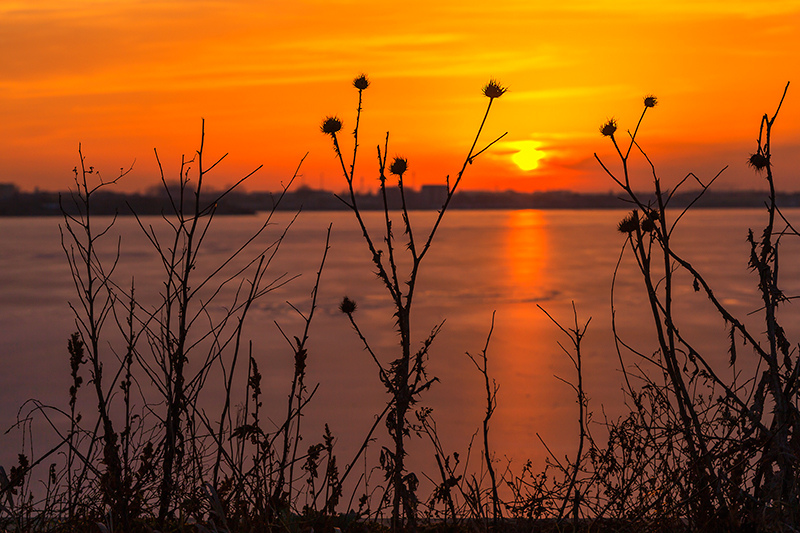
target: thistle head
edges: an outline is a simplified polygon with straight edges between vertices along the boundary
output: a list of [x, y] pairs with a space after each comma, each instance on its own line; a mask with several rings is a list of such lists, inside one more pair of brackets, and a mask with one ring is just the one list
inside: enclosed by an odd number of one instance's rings
[[639, 226], [639, 222], [638, 213], [635, 209], [628, 214], [619, 222], [618, 227], [618, 232], [626, 234], [630, 234], [636, 231]]
[[334, 116], [327, 116], [323, 121], [320, 128], [323, 133], [332, 136], [342, 129], [342, 121], [338, 117]]
[[499, 98], [501, 96], [507, 91], [507, 87], [501, 86], [499, 82], [493, 78], [483, 87], [482, 91], [483, 95], [491, 99]]
[[349, 315], [353, 313], [357, 308], [357, 304], [352, 300], [348, 298], [350, 297], [345, 296], [339, 306], [340, 311], [345, 314]]
[[655, 219], [651, 216], [647, 216], [642, 220], [641, 225], [642, 232], [649, 233], [653, 232], [656, 228]]
[[617, 129], [617, 124], [615, 119], [611, 118], [605, 123], [601, 126], [600, 131], [603, 136], [613, 136]]
[[748, 165], [758, 172], [762, 171], [770, 165], [769, 157], [767, 156], [759, 149], [759, 151], [751, 155], [748, 160]]
[[644, 97], [644, 104], [646, 108], [652, 108], [656, 106], [657, 104], [657, 97], [651, 94]]
[[370, 84], [370, 82], [366, 75], [362, 73], [357, 77], [353, 81], [353, 86], [360, 91], [362, 91], [368, 88]]
[[402, 177], [407, 170], [408, 164], [406, 159], [398, 156], [394, 158], [394, 159], [390, 166], [390, 173]]

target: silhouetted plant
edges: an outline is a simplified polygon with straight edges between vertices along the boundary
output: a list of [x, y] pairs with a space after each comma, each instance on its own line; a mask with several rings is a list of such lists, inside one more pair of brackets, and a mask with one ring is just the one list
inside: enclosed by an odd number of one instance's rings
[[457, 525], [467, 514], [461, 507], [457, 508], [454, 493], [461, 490], [461, 482], [464, 474], [457, 474], [456, 470], [460, 463], [460, 456], [456, 451], [452, 456], [447, 454], [444, 450], [438, 434], [436, 423], [432, 415], [432, 409], [424, 407], [416, 410], [415, 415], [419, 423], [414, 429], [418, 434], [427, 436], [434, 448], [434, 456], [438, 468], [440, 480], [435, 486], [428, 503], [428, 514], [432, 517], [438, 518], [435, 510], [438, 503], [444, 504], [444, 511], [440, 516], [445, 524]]
[[[244, 405], [235, 415], [237, 362], [246, 345], [242, 330], [253, 302], [294, 278], [284, 275], [268, 281], [267, 270], [292, 222], [263, 249], [252, 252], [254, 242], [272, 222], [273, 208], [262, 225], [218, 264], [204, 266], [201, 252], [219, 202], [250, 175], [221, 193], [205, 193], [206, 176], [221, 160], [204, 165], [204, 132], [196, 157], [182, 162], [176, 187], [160, 175], [172, 211], [162, 215], [163, 228], [137, 216], [137, 220], [165, 272], [155, 305], [141, 303], [139, 290], [123, 288], [114, 278], [121, 244], [117, 243], [109, 266], [102, 259], [109, 245], [100, 241], [111, 233], [116, 217], [97, 230], [91, 203], [95, 192], [118, 181], [104, 182], [93, 167], [86, 167], [82, 153], [71, 200], [75, 205], [65, 210], [62, 240], [79, 298], [74, 308], [78, 330], [69, 341], [71, 383], [68, 412], [33, 401], [17, 426], [24, 429], [36, 415], [43, 416], [62, 441], [55, 448], [33, 461], [21, 460], [1, 488], [0, 496], [10, 495], [28, 479], [33, 468], [62, 448], [66, 450], [63, 471], [52, 464], [45, 499], [26, 504], [25, 513], [36, 511], [39, 519], [51, 514], [67, 528], [82, 528], [95, 522], [102, 531], [139, 531], [147, 524], [170, 529], [190, 519], [226, 530], [272, 526], [293, 513], [303, 491], [294, 492], [294, 464], [304, 459], [298, 455], [301, 413], [315, 392], [304, 383], [308, 352], [306, 348], [328, 245], [317, 273], [308, 314], [289, 304], [304, 320], [304, 332], [291, 343], [295, 366], [286, 420], [272, 434], [260, 428], [261, 375], [250, 345]], [[216, 366], [221, 372], [225, 392], [218, 421], [199, 408], [200, 392]], [[340, 489], [333, 452], [334, 437], [327, 431], [325, 441], [328, 464], [324, 483], [333, 509]], [[83, 388], [83, 368], [89, 368], [97, 418], [82, 416], [77, 407]], [[28, 530], [33, 523], [16, 504], [17, 530]], [[49, 413], [68, 418], [69, 432], [62, 435]], [[224, 307], [213, 303], [222, 298], [232, 298]], [[115, 332], [123, 340], [118, 353]], [[116, 324], [116, 331], [106, 321], [111, 316]], [[92, 186], [88, 178], [96, 176], [99, 184]]]
[[[93, 223], [91, 205], [93, 195], [101, 189], [115, 183], [130, 171], [121, 170], [120, 175], [110, 182], [105, 182], [92, 166], [87, 169], [84, 157], [79, 146], [80, 168], [74, 167], [76, 189], [71, 197], [78, 211], [78, 215], [70, 215], [62, 208], [66, 222], [62, 227], [62, 246], [66, 254], [80, 304], [77, 308], [71, 304], [78, 328], [79, 338], [73, 337], [70, 365], [73, 373], [73, 387], [70, 391], [72, 437], [75, 430], [75, 417], [74, 408], [79, 381], [77, 371], [82, 359], [83, 345], [87, 350], [87, 357], [96, 399], [99, 423], [102, 427], [102, 462], [104, 469], [101, 475], [100, 484], [103, 502], [110, 507], [110, 519], [127, 530], [131, 523], [131, 500], [130, 487], [126, 487], [123, 480], [129, 479], [128, 472], [123, 471], [117, 434], [109, 410], [110, 396], [118, 385], [119, 371], [112, 373], [111, 383], [103, 381], [103, 359], [101, 355], [101, 332], [108, 317], [112, 315], [115, 298], [111, 285], [111, 277], [119, 261], [119, 249], [109, 268], [100, 261], [96, 251], [97, 242], [112, 228], [116, 217], [106, 226], [97, 231]], [[97, 175], [98, 185], [90, 186], [88, 177], [93, 174]], [[74, 443], [70, 443], [68, 462], [71, 468]], [[71, 517], [74, 513], [72, 495], [68, 495]], [[80, 479], [85, 476], [87, 471], [85, 466], [75, 486], [81, 487]], [[65, 229], [69, 236], [69, 241], [64, 233]], [[81, 347], [73, 342], [79, 340]], [[88, 456], [91, 456], [92, 442]]]
[[[779, 288], [778, 267], [778, 246], [783, 236], [798, 234], [777, 207], [771, 164], [771, 130], [779, 112], [762, 117], [757, 150], [747, 162], [759, 173], [764, 173], [770, 190], [766, 204], [768, 223], [758, 239], [749, 231], [750, 266], [757, 273], [765, 325], [763, 342], [726, 308], [699, 271], [675, 250], [669, 237], [690, 206], [671, 220], [667, 208], [675, 191], [691, 178], [701, 187], [692, 204], [703, 195], [722, 172], [706, 183], [690, 173], [671, 191], [664, 191], [654, 165], [635, 139], [645, 113], [657, 104], [654, 96], [644, 98], [644, 111], [624, 150], [616, 139], [616, 122], [609, 121], [600, 129], [613, 143], [622, 166], [620, 175], [613, 172], [604, 163], [600, 164], [636, 207], [620, 224], [619, 229], [626, 237], [626, 245], [633, 253], [644, 282], [659, 348], [652, 356], [636, 351], [615, 334], [618, 352], [622, 347], [654, 366], [662, 382], [641, 371], [636, 377], [644, 383], [638, 392], [633, 386], [623, 363], [629, 395], [634, 408], [629, 417], [612, 426], [607, 453], [631, 451], [621, 470], [640, 477], [659, 475], [650, 491], [630, 479], [617, 486], [626, 493], [612, 495], [618, 504], [659, 491], [658, 497], [640, 499], [639, 505], [625, 510], [642, 516], [657, 509], [661, 517], [687, 516], [693, 528], [705, 530], [727, 530], [747, 523], [759, 528], [793, 527], [798, 524], [797, 450], [793, 436], [798, 423], [797, 365], [792, 359], [790, 345], [777, 319], [777, 308], [788, 299]], [[679, 319], [674, 310], [676, 270], [688, 271], [695, 291], [704, 292], [729, 329], [730, 366], [736, 363], [738, 342], [749, 344], [765, 369], [740, 383], [741, 376], [723, 379], [719, 370], [680, 333]], [[650, 165], [654, 188], [652, 199], [633, 191], [628, 163], [633, 147]], [[786, 224], [784, 230], [775, 230], [778, 217]], [[601, 463], [609, 466], [613, 456], [607, 454]], [[615, 473], [605, 468], [607, 479]]]
[[[358, 93], [358, 104], [353, 132], [354, 142], [349, 170], [345, 162], [338, 134], [343, 126], [341, 119], [335, 116], [325, 117], [320, 130], [330, 137], [348, 187], [349, 199], [340, 198], [355, 215], [378, 275], [392, 300], [402, 354], [387, 366], [380, 362], [354, 320], [355, 307], [345, 298], [340, 309], [347, 315], [378, 367], [380, 379], [390, 396], [389, 409], [386, 425], [394, 444], [393, 450], [383, 448], [381, 458], [392, 495], [391, 527], [396, 532], [405, 527], [413, 531], [416, 527], [416, 491], [418, 480], [414, 473], [406, 471], [405, 457], [406, 453], [405, 440], [409, 433], [408, 412], [420, 395], [437, 380], [427, 376], [425, 365], [429, 348], [441, 328], [441, 324], [434, 327], [417, 352], [412, 354], [411, 313], [420, 266], [430, 247], [437, 230], [468, 165], [481, 153], [501, 138], [497, 139], [478, 152], [474, 151], [493, 102], [507, 90], [493, 79], [483, 89], [483, 93], [489, 100], [483, 119], [470, 149], [453, 183], [447, 178], [447, 194], [433, 226], [424, 241], [418, 243], [409, 217], [404, 188], [404, 176], [408, 168], [408, 159], [396, 157], [388, 164], [388, 132], [383, 145], [377, 147], [380, 194], [383, 201], [385, 251], [377, 246], [363, 220], [354, 189], [354, 176], [358, 150], [358, 137], [362, 110], [363, 92], [370, 86], [366, 76], [361, 75], [352, 82]], [[411, 259], [410, 271], [403, 282], [397, 264], [397, 252], [387, 193], [387, 172], [396, 177], [401, 205], [402, 228], [407, 240], [406, 247]]]
[[490, 452], [489, 439], [489, 426], [491, 418], [496, 408], [496, 395], [499, 387], [495, 381], [490, 379], [488, 369], [488, 349], [492, 334], [494, 330], [495, 313], [493, 313], [491, 325], [485, 345], [478, 359], [469, 353], [467, 355], [482, 375], [485, 387], [486, 397], [486, 410], [482, 425], [483, 447], [483, 456], [490, 479], [490, 494], [491, 512], [493, 528], [497, 530], [502, 514], [500, 501], [497, 488], [498, 482], [493, 465], [494, 458]]
[[582, 341], [588, 327], [591, 317], [582, 327], [578, 325], [577, 311], [573, 301], [573, 308], [574, 324], [572, 328], [565, 328], [540, 306], [538, 306], [558, 328], [568, 336], [572, 345], [572, 352], [559, 343], [558, 344], [569, 358], [575, 368], [577, 383], [575, 384], [558, 377], [575, 391], [577, 397], [579, 436], [575, 462], [569, 467], [571, 471], [563, 471], [567, 477], [568, 481], [556, 521], [560, 523], [564, 518], [568, 503], [572, 503], [573, 527], [576, 529], [581, 506], [582, 494], [578, 481], [578, 476], [582, 469], [584, 447], [589, 436], [587, 431], [586, 424], [587, 417], [586, 408], [587, 401], [583, 386], [582, 347]]

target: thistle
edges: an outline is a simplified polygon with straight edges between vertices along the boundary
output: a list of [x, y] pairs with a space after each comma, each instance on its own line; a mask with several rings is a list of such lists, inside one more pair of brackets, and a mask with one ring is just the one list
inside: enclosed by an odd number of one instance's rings
[[502, 87], [498, 81], [494, 79], [490, 79], [490, 81], [483, 87], [482, 91], [483, 95], [491, 99], [499, 98], [501, 96], [507, 91], [507, 87]]
[[758, 153], [751, 154], [747, 162], [748, 165], [758, 172], [762, 171], [770, 165], [769, 157], [766, 155], [759, 149]]
[[617, 129], [617, 124], [615, 119], [611, 117], [602, 127], [601, 125], [600, 131], [603, 136], [613, 136]]
[[324, 119], [320, 128], [323, 133], [333, 136], [342, 129], [342, 121], [338, 117], [334, 116], [329, 116]]
[[655, 221], [650, 215], [642, 220], [641, 225], [642, 232], [649, 233], [653, 232], [656, 228]]
[[339, 308], [341, 312], [345, 314], [350, 315], [357, 309], [357, 305], [355, 301], [348, 298], [350, 297], [345, 296], [340, 304]]
[[361, 74], [353, 80], [353, 86], [360, 91], [362, 91], [368, 88], [370, 84], [369, 80], [365, 74]]
[[621, 233], [631, 234], [637, 230], [639, 226], [638, 212], [634, 210], [622, 219], [618, 225], [618, 231]]
[[400, 177], [407, 171], [408, 166], [406, 158], [399, 157], [395, 157], [389, 169], [391, 173]]

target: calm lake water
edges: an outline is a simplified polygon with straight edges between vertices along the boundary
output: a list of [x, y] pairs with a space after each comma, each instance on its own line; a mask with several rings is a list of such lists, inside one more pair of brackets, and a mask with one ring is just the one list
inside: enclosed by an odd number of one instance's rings
[[[421, 269], [412, 328], [418, 347], [433, 327], [446, 321], [431, 349], [430, 374], [440, 378], [419, 404], [433, 408], [444, 449], [464, 454], [473, 434], [480, 427], [485, 407], [482, 377], [464, 353], [480, 354], [496, 311], [495, 325], [489, 348], [489, 371], [500, 387], [490, 435], [497, 455], [519, 467], [528, 459], [541, 463], [546, 454], [537, 434], [560, 456], [574, 451], [577, 440], [577, 407], [574, 392], [554, 375], [574, 382], [575, 371], [559, 344], [569, 347], [569, 340], [536, 305], [540, 305], [565, 326], [573, 325], [573, 302], [581, 324], [591, 318], [583, 350], [585, 388], [597, 417], [623, 412], [620, 365], [611, 336], [611, 283], [624, 239], [615, 229], [623, 211], [453, 211], [448, 214]], [[285, 409], [293, 363], [291, 353], [275, 322], [290, 336], [302, 334], [300, 320], [287, 302], [306, 312], [328, 225], [332, 224], [330, 252], [322, 275], [317, 312], [310, 330], [307, 384], [320, 386], [303, 420], [305, 443], [317, 442], [326, 422], [337, 437], [341, 463], [346, 463], [387, 401], [376, 368], [338, 306], [344, 294], [359, 304], [355, 317], [382, 362], [399, 356], [389, 297], [373, 273], [368, 252], [351, 213], [312, 212], [299, 214], [268, 270], [272, 278], [300, 276], [258, 300], [251, 311], [246, 333], [264, 378], [265, 408], [277, 421]], [[58, 218], [0, 218], [0, 427], [4, 430], [14, 424], [18, 409], [29, 397], [67, 409], [70, 378], [66, 341], [76, 327], [68, 302], [78, 303], [60, 239]], [[766, 220], [762, 210], [693, 210], [673, 232], [674, 247], [706, 275], [719, 298], [741, 317], [758, 308], [755, 276], [748, 271], [747, 228], [760, 232]], [[119, 235], [122, 257], [113, 278], [124, 287], [135, 277], [136, 293], [142, 302], [156, 302], [164, 272], [133, 218], [119, 219], [105, 240], [104, 259], [110, 260]], [[727, 331], [702, 294], [693, 292], [690, 278], [680, 276], [675, 296], [681, 331], [725, 371]], [[625, 340], [646, 354], [656, 348], [646, 298], [631, 254], [623, 256], [615, 295], [619, 333]], [[200, 270], [213, 268], [263, 223], [263, 216], [216, 218], [205, 241]], [[788, 295], [800, 294], [800, 247], [789, 241], [782, 257], [783, 288]], [[0, 464], [9, 467], [20, 448], [20, 432], [0, 435]], [[271, 244], [292, 218], [282, 212], [246, 257]], [[219, 376], [207, 382], [202, 397], [211, 412], [223, 392]], [[419, 241], [433, 222], [435, 213], [412, 213]], [[114, 357], [111, 348], [121, 351], [115, 324], [109, 320], [109, 368]], [[380, 242], [381, 214], [368, 212], [366, 219]], [[40, 426], [43, 433], [33, 442], [39, 452], [46, 451], [50, 431]], [[427, 442], [417, 438], [411, 455], [431, 456]], [[798, 324], [795, 316], [785, 318], [785, 328], [796, 343]], [[92, 413], [89, 389], [85, 386], [83, 410]], [[762, 331], [756, 316], [748, 318], [757, 333]], [[790, 220], [800, 221], [800, 211], [789, 211]], [[146, 219], [146, 224], [163, 225], [159, 218]], [[626, 355], [626, 364], [637, 362], [633, 355]], [[384, 440], [385, 429], [381, 424], [377, 435]]]

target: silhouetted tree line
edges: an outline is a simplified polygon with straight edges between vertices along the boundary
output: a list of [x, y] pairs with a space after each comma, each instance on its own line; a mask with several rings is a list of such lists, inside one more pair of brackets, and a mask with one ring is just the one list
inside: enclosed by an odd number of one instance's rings
[[[513, 191], [475, 191], [465, 190], [455, 195], [450, 204], [449, 209], [619, 209], [629, 207], [616, 193], [581, 193], [570, 191], [543, 191], [530, 193]], [[330, 190], [301, 187], [294, 191], [286, 192], [278, 205], [279, 192], [260, 191], [248, 192], [233, 191], [221, 200], [217, 191], [209, 191], [202, 196], [207, 206], [217, 199], [216, 214], [233, 215], [251, 214], [274, 210], [340, 211], [348, 208]], [[92, 208], [95, 215], [158, 215], [171, 210], [168, 197], [162, 190], [143, 193], [97, 192]], [[47, 191], [22, 192], [14, 184], [0, 184], [0, 216], [62, 216], [58, 198], [67, 193]], [[708, 191], [695, 203], [694, 208], [761, 208], [768, 199], [764, 191], [743, 190], [739, 191]], [[444, 186], [423, 185], [419, 190], [405, 189], [406, 207], [413, 210], [429, 210], [440, 209], [447, 192]], [[383, 197], [377, 193], [354, 193], [362, 210], [384, 210]], [[696, 191], [674, 193], [671, 205], [677, 208], [685, 208], [696, 198]], [[800, 192], [778, 192], [776, 197], [784, 207], [800, 207]], [[400, 194], [395, 190], [386, 190], [389, 209], [402, 209]], [[67, 202], [64, 207], [69, 214], [76, 209]], [[647, 198], [648, 194], [641, 194], [640, 198]]]

